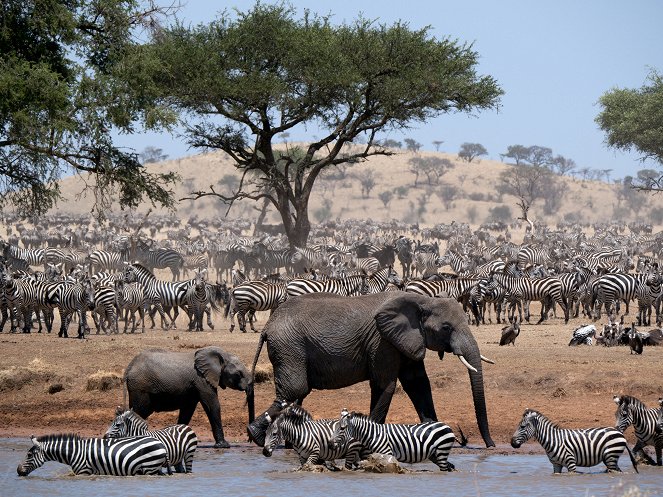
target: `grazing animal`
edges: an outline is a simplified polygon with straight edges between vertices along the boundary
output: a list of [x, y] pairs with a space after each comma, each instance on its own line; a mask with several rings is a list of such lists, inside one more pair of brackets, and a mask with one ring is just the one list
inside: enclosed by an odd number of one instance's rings
[[198, 444], [198, 439], [192, 428], [185, 424], [174, 425], [158, 430], [148, 430], [147, 422], [131, 409], [125, 410], [118, 406], [116, 410], [116, 416], [106, 432], [103, 438], [121, 438], [139, 436], [150, 436], [162, 442], [167, 450], [168, 464], [175, 466], [175, 471], [179, 473], [190, 473], [192, 469], [193, 458]]
[[84, 438], [71, 434], [58, 434], [38, 437], [31, 436], [32, 444], [25, 458], [17, 467], [18, 476], [26, 476], [41, 466], [47, 461], [56, 461], [70, 466], [76, 475], [106, 475], [121, 476], [161, 474], [161, 468], [168, 465], [166, 448], [162, 442], [152, 437], [145, 436], [117, 439]]
[[537, 410], [526, 409], [521, 421], [511, 439], [512, 448], [518, 448], [532, 437], [541, 444], [553, 466], [554, 474], [561, 473], [564, 466], [571, 473], [575, 473], [577, 467], [591, 467], [603, 462], [609, 471], [621, 472], [618, 463], [619, 458], [626, 448], [634, 468], [637, 473], [637, 464], [632, 453], [628, 448], [626, 440], [620, 431], [611, 427], [580, 429], [564, 429], [557, 426]]
[[301, 407], [293, 403], [285, 408], [271, 423], [267, 431], [263, 451], [263, 456], [270, 457], [274, 449], [282, 439], [291, 444], [299, 456], [301, 464], [318, 464], [322, 462], [345, 458], [345, 469], [352, 469], [359, 461], [359, 453], [362, 445], [357, 441], [347, 437], [337, 445], [333, 443], [335, 430], [338, 423], [337, 419], [330, 420], [326, 419], [314, 421], [309, 413]]
[[501, 346], [512, 344], [515, 346], [515, 339], [519, 336], [520, 330], [520, 323], [517, 316], [514, 316], [512, 320], [511, 325], [502, 328], [502, 332], [501, 337], [499, 344]]
[[662, 454], [663, 450], [663, 433], [657, 433], [656, 427], [660, 414], [661, 408], [649, 408], [637, 398], [626, 395], [613, 397], [613, 401], [618, 405], [615, 415], [616, 419], [616, 428], [623, 432], [630, 426], [633, 425], [637, 441], [633, 449], [634, 454], [641, 454], [649, 463], [654, 464], [653, 460], [643, 451], [644, 447], [648, 445], [653, 445], [656, 453], [656, 464], [661, 466], [663, 462]]
[[393, 455], [399, 462], [416, 463], [429, 459], [439, 467], [441, 471], [454, 471], [454, 465], [448, 462], [448, 456], [455, 440], [455, 436], [451, 428], [442, 422], [432, 421], [415, 424], [383, 424], [375, 422], [367, 416], [358, 413], [350, 412], [344, 409], [340, 418], [334, 434], [334, 442], [338, 443], [349, 438], [357, 439], [361, 443], [362, 447], [371, 453], [378, 453], [386, 455]]

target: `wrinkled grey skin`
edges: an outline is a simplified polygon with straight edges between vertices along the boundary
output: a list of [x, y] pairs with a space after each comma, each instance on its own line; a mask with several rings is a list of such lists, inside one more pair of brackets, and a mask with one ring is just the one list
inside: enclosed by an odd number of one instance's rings
[[421, 421], [437, 420], [430, 386], [423, 360], [427, 349], [437, 351], [441, 359], [446, 351], [463, 357], [477, 370], [469, 372], [477, 422], [486, 446], [494, 446], [489, 430], [485, 401], [480, 351], [467, 323], [467, 319], [460, 304], [453, 299], [427, 297], [408, 293], [384, 292], [360, 297], [341, 297], [329, 294], [312, 294], [290, 299], [276, 309], [263, 330], [254, 361], [253, 370], [265, 341], [273, 368], [277, 401], [266, 412], [249, 425], [249, 435], [260, 446], [264, 440], [264, 432], [268, 424], [264, 419], [267, 412], [273, 420], [280, 410], [280, 401], [301, 401], [314, 389], [338, 389], [368, 380], [371, 388], [371, 419], [384, 423], [398, 379], [414, 405]]
[[173, 352], [156, 349], [146, 350], [137, 355], [130, 363], [125, 372], [124, 378], [129, 397], [129, 405], [137, 414], [145, 419], [154, 412], [179, 410], [178, 424], [189, 424], [199, 402], [201, 403], [210, 423], [217, 448], [230, 447], [224, 437], [221, 416], [221, 411], [217, 393], [217, 387], [234, 389], [246, 392], [250, 423], [254, 419], [253, 383], [251, 375], [239, 358], [217, 347], [205, 347], [195, 351], [185, 352]]

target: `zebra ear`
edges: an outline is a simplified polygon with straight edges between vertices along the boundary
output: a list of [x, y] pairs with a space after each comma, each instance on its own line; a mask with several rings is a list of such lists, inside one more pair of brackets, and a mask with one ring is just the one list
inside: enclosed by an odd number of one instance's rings
[[613, 399], [614, 402], [619, 405], [621, 402], [621, 397], [619, 396], [614, 396]]
[[30, 437], [31, 441], [34, 446], [38, 446], [39, 444], [39, 443], [34, 435], [31, 435]]
[[115, 415], [118, 416], [124, 413], [124, 409], [120, 406], [116, 406]]
[[379, 333], [397, 349], [410, 359], [420, 361], [424, 359], [426, 350], [423, 334], [420, 328], [421, 314], [421, 307], [412, 299], [412, 295], [404, 294], [389, 300], [379, 307], [374, 317]]
[[218, 347], [207, 347], [196, 350], [194, 357], [194, 366], [197, 372], [203, 376], [206, 380], [209, 383], [216, 388], [220, 386], [225, 389], [226, 385], [220, 382], [221, 375], [225, 364], [225, 360]]

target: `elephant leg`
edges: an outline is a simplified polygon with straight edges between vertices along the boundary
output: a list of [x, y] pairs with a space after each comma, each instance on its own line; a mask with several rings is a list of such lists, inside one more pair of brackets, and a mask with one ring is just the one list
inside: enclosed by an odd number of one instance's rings
[[398, 378], [405, 392], [409, 397], [419, 416], [421, 422], [430, 421], [437, 421], [429, 378], [428, 378], [423, 361], [408, 361], [401, 366]]
[[221, 410], [220, 405], [216, 396], [216, 390], [214, 393], [214, 398], [207, 401], [201, 398], [201, 403], [210, 423], [215, 441], [214, 448], [229, 448], [230, 444], [225, 440], [221, 417]]
[[386, 385], [381, 385], [379, 381], [373, 380], [370, 381], [371, 393], [371, 397], [370, 418], [380, 423], [385, 423], [386, 418], [395, 389], [396, 383], [396, 378]]

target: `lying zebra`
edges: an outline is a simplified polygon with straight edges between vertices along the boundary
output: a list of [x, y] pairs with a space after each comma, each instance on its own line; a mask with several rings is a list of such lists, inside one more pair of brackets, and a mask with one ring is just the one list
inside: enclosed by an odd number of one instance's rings
[[195, 432], [186, 424], [173, 425], [162, 429], [149, 431], [147, 422], [131, 409], [127, 411], [117, 406], [115, 418], [106, 432], [103, 438], [110, 439], [138, 436], [150, 436], [162, 442], [167, 451], [169, 465], [168, 469], [170, 473], [170, 465], [175, 466], [175, 471], [179, 473], [190, 473], [192, 469], [193, 458], [196, 450], [198, 441]]
[[23, 462], [18, 465], [17, 472], [19, 476], [26, 476], [41, 466], [47, 461], [56, 461], [70, 466], [76, 475], [103, 475], [124, 476], [161, 474], [161, 467], [169, 466], [166, 448], [162, 442], [152, 437], [145, 436], [117, 439], [83, 438], [73, 434], [56, 434], [37, 437], [31, 437], [32, 444]]
[[530, 438], [534, 438], [541, 444], [553, 466], [554, 474], [562, 473], [563, 467], [567, 467], [569, 473], [576, 473], [576, 467], [589, 467], [594, 466], [602, 462], [606, 465], [608, 472], [622, 472], [617, 463], [625, 448], [628, 452], [634, 468], [638, 473], [637, 465], [632, 452], [628, 448], [626, 440], [620, 431], [611, 427], [607, 427], [583, 429], [562, 429], [555, 425], [542, 414], [534, 410], [527, 409], [524, 413], [522, 419], [511, 440], [512, 448], [518, 448]]
[[439, 467], [441, 471], [454, 471], [454, 465], [448, 462], [448, 457], [456, 437], [450, 427], [441, 422], [425, 422], [417, 424], [380, 424], [361, 414], [348, 411], [344, 409], [339, 420], [334, 433], [334, 443], [337, 444], [348, 439], [357, 439], [363, 448], [371, 453], [378, 453], [386, 455], [393, 455], [399, 462], [416, 463], [429, 459]]
[[[644, 457], [648, 464], [662, 465], [663, 437], [663, 433], [657, 432], [656, 428], [658, 419], [663, 408], [647, 408], [646, 405], [636, 398], [626, 395], [613, 397], [613, 401], [618, 405], [615, 415], [616, 419], [616, 428], [623, 433], [629, 426], [633, 425], [637, 441], [633, 449], [633, 453], [640, 454]], [[644, 451], [644, 447], [648, 445], [654, 445], [656, 456], [656, 464]]]
[[338, 420], [325, 419], [314, 421], [309, 413], [300, 406], [292, 403], [280, 412], [267, 429], [263, 452], [263, 456], [270, 457], [275, 447], [283, 440], [292, 444], [300, 459], [302, 466], [320, 463], [337, 459], [345, 458], [345, 469], [351, 469], [358, 464], [361, 445], [356, 440], [345, 438], [334, 445], [334, 438], [335, 430]]

